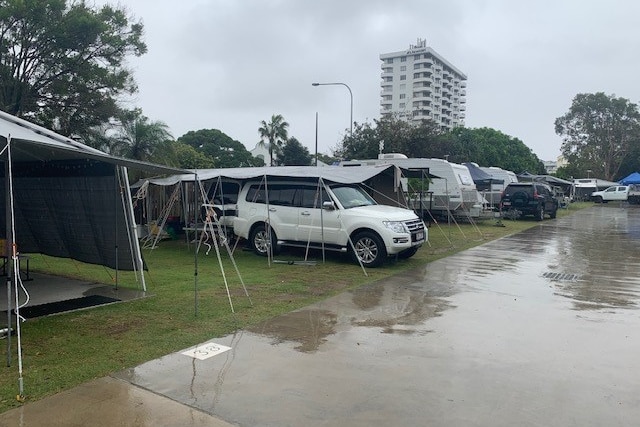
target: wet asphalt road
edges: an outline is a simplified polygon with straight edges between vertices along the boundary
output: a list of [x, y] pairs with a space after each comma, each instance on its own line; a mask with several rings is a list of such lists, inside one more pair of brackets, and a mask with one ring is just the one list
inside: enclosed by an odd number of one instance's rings
[[[126, 387], [131, 403], [121, 396], [115, 404], [106, 397], [73, 409], [80, 414], [89, 412], [102, 421], [95, 425], [373, 426], [634, 426], [640, 423], [640, 207], [594, 206], [558, 220], [547, 220], [533, 228], [432, 263], [420, 269], [346, 293], [229, 336], [217, 338], [199, 347], [201, 355], [212, 349], [212, 342], [232, 349], [202, 361], [176, 352], [106, 379], [107, 386]], [[0, 425], [36, 426], [35, 412], [54, 414], [61, 398], [55, 396], [0, 415]], [[144, 393], [173, 405], [173, 418], [153, 418], [152, 411], [140, 411], [147, 404], [139, 395]], [[106, 381], [83, 386], [98, 396]], [[119, 416], [117, 425], [109, 423], [109, 410], [133, 416]]]

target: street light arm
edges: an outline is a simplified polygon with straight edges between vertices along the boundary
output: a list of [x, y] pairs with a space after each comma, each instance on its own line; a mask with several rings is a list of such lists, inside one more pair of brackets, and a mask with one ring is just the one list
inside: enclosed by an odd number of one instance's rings
[[320, 83], [315, 82], [311, 85], [316, 87], [318, 86], [337, 85], [341, 85], [347, 88], [349, 92], [350, 96], [350, 136], [353, 136], [353, 94], [351, 88], [345, 83], [340, 82]]

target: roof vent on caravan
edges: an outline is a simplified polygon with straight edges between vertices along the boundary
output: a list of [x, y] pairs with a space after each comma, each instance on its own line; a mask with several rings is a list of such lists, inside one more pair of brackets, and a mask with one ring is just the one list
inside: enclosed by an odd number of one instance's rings
[[400, 153], [381, 153], [378, 155], [378, 159], [405, 159], [409, 158], [405, 155]]

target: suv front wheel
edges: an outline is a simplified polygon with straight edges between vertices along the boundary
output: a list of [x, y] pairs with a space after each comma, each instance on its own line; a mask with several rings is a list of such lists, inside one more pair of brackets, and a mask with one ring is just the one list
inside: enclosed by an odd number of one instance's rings
[[268, 256], [271, 250], [271, 255], [277, 254], [277, 237], [273, 229], [268, 229], [266, 224], [260, 224], [255, 226], [251, 232], [249, 240], [251, 247], [256, 254], [262, 256]]
[[353, 254], [356, 260], [361, 262], [364, 267], [378, 267], [383, 263], [387, 255], [384, 243], [378, 235], [369, 231], [364, 231], [357, 234], [352, 240], [354, 248], [353, 249]]

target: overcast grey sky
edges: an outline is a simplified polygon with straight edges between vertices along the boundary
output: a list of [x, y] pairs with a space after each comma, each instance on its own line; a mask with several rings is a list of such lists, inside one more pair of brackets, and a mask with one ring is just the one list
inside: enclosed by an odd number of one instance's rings
[[542, 160], [555, 160], [560, 153], [561, 140], [554, 132], [554, 119], [567, 112], [576, 93], [603, 92], [630, 99], [634, 103], [640, 102], [640, 3], [629, 0], [590, 1], [580, 0], [519, 1], [509, 0], [401, 0], [325, 1], [284, 0], [129, 0], [122, 2], [133, 15], [143, 20], [149, 53], [130, 62], [140, 89], [133, 102], [151, 119], [166, 122], [176, 138], [189, 131], [207, 128], [219, 129], [252, 150], [259, 140], [258, 125], [278, 112], [290, 123], [289, 133], [314, 153], [317, 112], [319, 151], [329, 154], [349, 128], [349, 92], [342, 86], [311, 87], [312, 82], [344, 82], [353, 90], [355, 122], [370, 121], [379, 117], [381, 68], [379, 54], [404, 50], [420, 38], [468, 76], [466, 127], [491, 127], [523, 141]]

